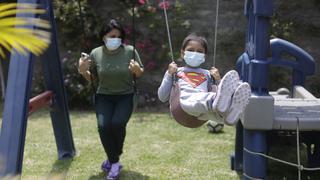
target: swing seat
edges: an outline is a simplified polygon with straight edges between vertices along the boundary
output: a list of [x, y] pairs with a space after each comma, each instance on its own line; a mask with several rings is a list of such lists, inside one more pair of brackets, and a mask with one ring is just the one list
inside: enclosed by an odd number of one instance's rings
[[200, 120], [196, 117], [188, 114], [181, 108], [180, 101], [180, 88], [178, 84], [179, 83], [174, 83], [174, 84], [171, 90], [170, 97], [170, 111], [172, 115], [176, 122], [185, 127], [192, 128], [197, 128], [201, 126], [208, 121], [203, 120]]

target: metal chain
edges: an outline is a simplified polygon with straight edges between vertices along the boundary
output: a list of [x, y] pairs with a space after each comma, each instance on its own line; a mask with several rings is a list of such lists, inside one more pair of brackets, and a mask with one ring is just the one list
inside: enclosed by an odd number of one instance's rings
[[168, 40], [170, 51], [171, 59], [173, 63], [174, 61], [174, 59], [172, 45], [170, 31], [168, 19], [167, 15], [166, 8], [165, 0], [162, 0], [162, 3], [164, 4], [162, 4], [165, 17], [166, 26], [167, 32]]
[[214, 42], [214, 46], [213, 61], [213, 65], [215, 68], [216, 56], [216, 52], [217, 36], [218, 23], [219, 7], [219, 0], [217, 0], [216, 3], [216, 12], [215, 23], [215, 27]]
[[135, 53], [136, 49], [136, 45], [135, 47], [136, 42], [136, 38], [135, 23], [135, 2], [133, 2], [132, 5], [132, 40], [133, 52], [132, 57], [135, 62], [136, 58]]

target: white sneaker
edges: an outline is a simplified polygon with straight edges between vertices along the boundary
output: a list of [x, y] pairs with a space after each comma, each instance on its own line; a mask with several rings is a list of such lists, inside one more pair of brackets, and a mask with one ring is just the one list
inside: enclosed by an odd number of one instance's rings
[[237, 88], [234, 93], [230, 107], [226, 114], [225, 118], [224, 120], [226, 124], [231, 125], [235, 125], [238, 121], [240, 117], [241, 113], [242, 114], [249, 102], [249, 99], [251, 95], [251, 89], [249, 84], [245, 82], [246, 83], [241, 83]]
[[230, 105], [232, 95], [237, 87], [239, 82], [239, 76], [237, 72], [238, 71], [232, 70], [225, 74], [225, 75], [222, 79], [218, 87], [217, 93], [214, 100], [212, 104], [212, 109], [215, 110], [219, 111], [221, 113], [225, 113]]

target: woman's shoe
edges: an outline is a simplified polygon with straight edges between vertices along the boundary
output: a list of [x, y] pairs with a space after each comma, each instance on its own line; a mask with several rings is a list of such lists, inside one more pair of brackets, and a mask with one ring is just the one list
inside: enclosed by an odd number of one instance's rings
[[122, 165], [118, 162], [117, 163], [113, 163], [111, 166], [111, 168], [108, 174], [107, 179], [108, 180], [115, 180], [119, 177], [121, 169], [122, 169]]
[[110, 164], [109, 160], [106, 160], [102, 163], [101, 168], [102, 170], [106, 172], [109, 172], [111, 168], [111, 162]]

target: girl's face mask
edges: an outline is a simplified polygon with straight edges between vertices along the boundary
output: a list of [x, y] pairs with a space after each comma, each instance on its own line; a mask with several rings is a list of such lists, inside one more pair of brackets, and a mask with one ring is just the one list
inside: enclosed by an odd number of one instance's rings
[[105, 41], [104, 41], [107, 48], [107, 49], [112, 51], [118, 49], [122, 43], [120, 38], [105, 38]]
[[205, 60], [205, 54], [203, 53], [189, 51], [186, 51], [185, 50], [184, 55], [183, 59], [185, 60], [186, 64], [190, 66], [191, 67], [199, 67]]

